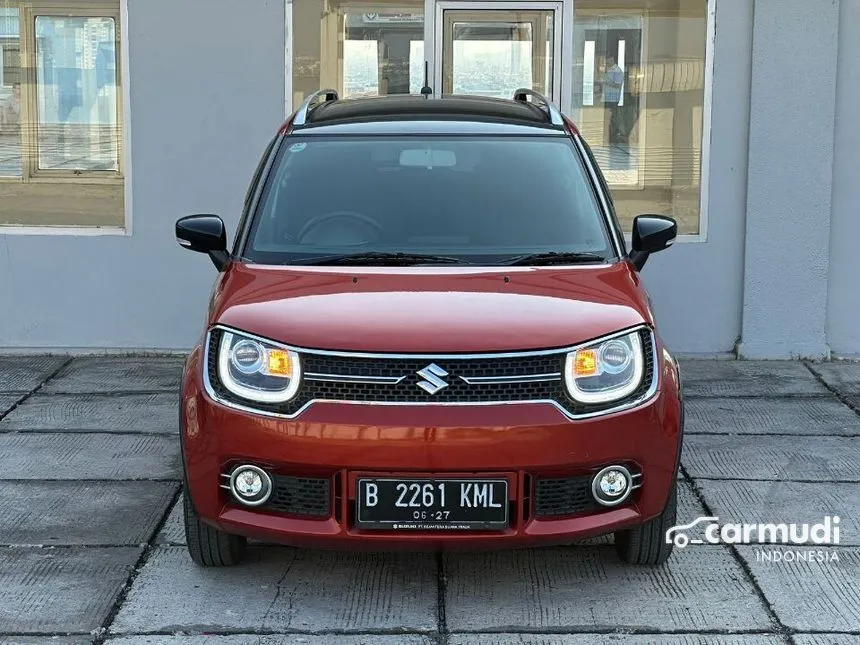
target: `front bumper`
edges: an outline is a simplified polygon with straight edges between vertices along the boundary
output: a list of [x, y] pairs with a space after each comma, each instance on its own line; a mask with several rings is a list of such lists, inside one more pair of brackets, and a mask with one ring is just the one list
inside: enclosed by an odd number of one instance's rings
[[[539, 403], [490, 406], [386, 406], [316, 403], [291, 421], [226, 408], [207, 397], [202, 380], [202, 351], [198, 348], [188, 359], [183, 384], [181, 417], [183, 453], [187, 485], [196, 510], [202, 519], [230, 533], [301, 546], [337, 548], [477, 548], [558, 544], [639, 524], [663, 511], [676, 476], [682, 429], [682, 418], [676, 366], [664, 352], [655, 368], [660, 370], [658, 391], [652, 399], [637, 408], [584, 420], [570, 420], [553, 406]], [[509, 484], [510, 526], [502, 531], [447, 532], [360, 530], [353, 525], [357, 476], [421, 478], [506, 478]], [[331, 512], [321, 519], [238, 505], [221, 486], [223, 472], [238, 463], [253, 463], [280, 475], [330, 480]], [[621, 507], [595, 509], [563, 516], [540, 517], [536, 514], [535, 485], [539, 479], [584, 476], [607, 464], [627, 463], [642, 474], [643, 485]]]

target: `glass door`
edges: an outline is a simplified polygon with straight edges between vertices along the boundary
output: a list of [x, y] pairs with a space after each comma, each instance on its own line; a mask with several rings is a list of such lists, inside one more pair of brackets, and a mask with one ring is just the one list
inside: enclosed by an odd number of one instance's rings
[[517, 88], [531, 88], [545, 95], [560, 106], [562, 94], [562, 2], [497, 2], [477, 1], [461, 2], [440, 0], [435, 3], [434, 30], [435, 69], [434, 88], [437, 94], [469, 94], [510, 98]]

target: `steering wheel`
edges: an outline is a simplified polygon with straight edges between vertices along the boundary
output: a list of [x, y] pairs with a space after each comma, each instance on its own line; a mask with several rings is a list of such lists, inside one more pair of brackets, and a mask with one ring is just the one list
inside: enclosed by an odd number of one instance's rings
[[[378, 241], [382, 233], [382, 227], [376, 219], [356, 211], [338, 210], [316, 216], [312, 218], [302, 227], [297, 236], [299, 243], [308, 243], [321, 244], [332, 243], [339, 245], [359, 245]], [[346, 237], [346, 241], [340, 240], [305, 240], [318, 230], [322, 233], [330, 233], [335, 236]], [[334, 226], [327, 227], [323, 225], [335, 223]], [[335, 224], [339, 220], [343, 221], [341, 225]], [[371, 234], [362, 236], [365, 232]], [[348, 239], [353, 236], [353, 240]]]

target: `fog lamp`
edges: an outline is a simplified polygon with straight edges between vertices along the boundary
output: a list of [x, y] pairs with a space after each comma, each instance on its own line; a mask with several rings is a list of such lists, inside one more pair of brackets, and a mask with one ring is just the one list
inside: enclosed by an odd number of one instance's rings
[[597, 502], [606, 506], [613, 506], [622, 503], [629, 495], [632, 489], [632, 476], [626, 467], [618, 465], [605, 467], [595, 475], [592, 484], [592, 493]]
[[252, 465], [243, 465], [235, 468], [230, 477], [230, 489], [237, 501], [248, 506], [257, 506], [267, 501], [272, 491], [272, 482], [268, 474], [260, 468]]

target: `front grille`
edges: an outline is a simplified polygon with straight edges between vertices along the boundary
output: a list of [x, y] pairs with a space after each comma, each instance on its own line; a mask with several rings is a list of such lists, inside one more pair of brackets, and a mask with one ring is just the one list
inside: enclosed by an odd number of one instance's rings
[[331, 512], [331, 503], [330, 480], [326, 479], [293, 477], [273, 475], [273, 492], [269, 499], [261, 508], [291, 515], [315, 517], [328, 517]]
[[549, 518], [576, 514], [602, 508], [594, 499], [591, 492], [591, 476], [580, 476], [576, 477], [551, 479], [536, 479], [535, 484], [535, 516], [539, 518]]
[[[222, 331], [215, 327], [209, 336], [209, 380], [216, 395], [223, 399], [246, 404], [253, 408], [285, 415], [293, 415], [311, 401], [335, 401], [413, 404], [424, 404], [555, 401], [571, 414], [575, 415], [599, 412], [642, 397], [648, 390], [653, 379], [654, 365], [650, 331], [642, 328], [640, 335], [645, 353], [645, 369], [641, 385], [624, 401], [596, 404], [584, 404], [573, 400], [568, 394], [562, 378], [566, 354], [562, 352], [537, 356], [528, 354], [518, 357], [440, 358], [337, 356], [307, 352], [301, 353], [303, 379], [296, 396], [287, 403], [271, 404], [243, 401], [228, 391], [218, 379], [217, 361], [210, 359], [216, 355]], [[443, 377], [447, 386], [432, 394], [418, 386], [426, 378], [417, 374], [432, 363], [448, 374]], [[349, 381], [316, 380], [332, 375]], [[373, 381], [388, 379], [390, 382], [356, 382], [363, 378]], [[480, 382], [487, 379], [507, 379], [507, 382]]]

